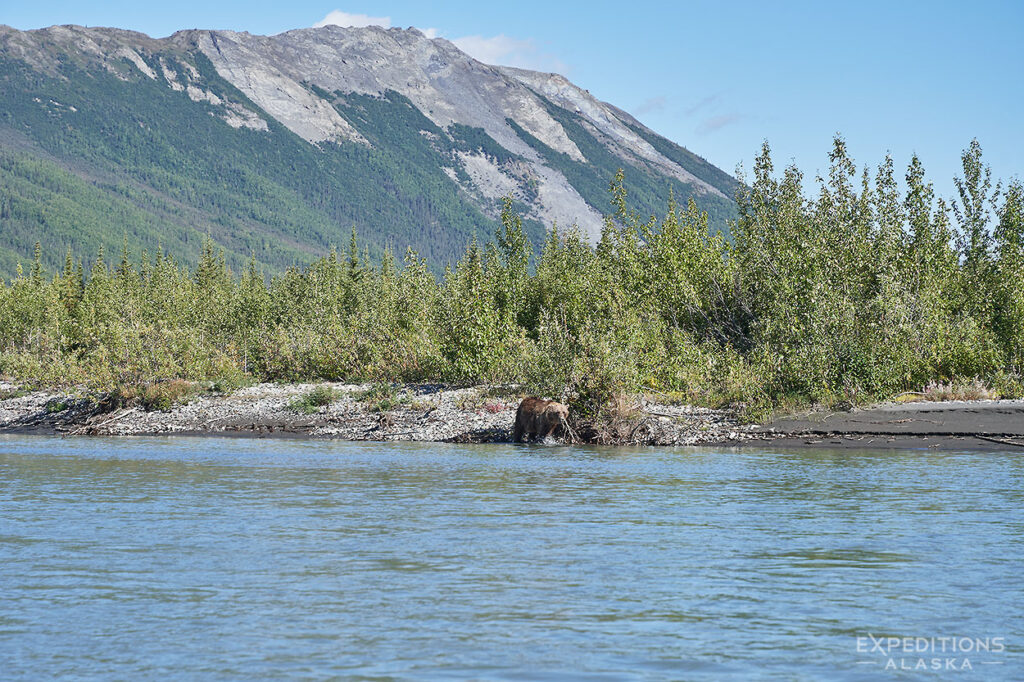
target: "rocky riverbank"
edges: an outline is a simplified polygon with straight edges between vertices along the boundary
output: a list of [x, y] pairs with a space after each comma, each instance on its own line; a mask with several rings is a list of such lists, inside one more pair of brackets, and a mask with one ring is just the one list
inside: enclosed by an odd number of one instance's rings
[[[436, 385], [392, 386], [384, 396], [368, 385], [334, 384], [261, 384], [243, 388], [226, 395], [207, 392], [195, 395], [165, 410], [147, 409], [137, 405], [119, 405], [108, 395], [21, 389], [16, 384], [0, 382], [0, 433], [41, 433], [71, 435], [213, 435], [259, 437], [295, 437], [352, 440], [392, 441], [509, 442], [519, 396], [512, 387], [481, 387], [459, 388]], [[751, 427], [743, 426], [728, 412], [697, 407], [656, 404], [641, 398], [629, 406], [629, 416], [599, 429], [584, 425], [562, 439], [609, 444], [692, 445], [742, 441], [754, 437]]]
[[[30, 433], [66, 435], [204, 435], [384, 441], [465, 442], [509, 442], [520, 393], [512, 386], [455, 387], [439, 385], [376, 386], [333, 383], [311, 384], [258, 384], [224, 394], [201, 390], [164, 409], [148, 409], [121, 396], [76, 391], [30, 390], [0, 380], [0, 433]], [[846, 411], [818, 411], [778, 417], [762, 425], [744, 425], [731, 412], [691, 406], [669, 405], [639, 397], [618, 408], [618, 417], [598, 425], [576, 422], [574, 431], [560, 436], [559, 441], [614, 445], [743, 445], [770, 442], [783, 447], [980, 449], [1024, 449], [1024, 400], [1002, 400], [896, 403]]]

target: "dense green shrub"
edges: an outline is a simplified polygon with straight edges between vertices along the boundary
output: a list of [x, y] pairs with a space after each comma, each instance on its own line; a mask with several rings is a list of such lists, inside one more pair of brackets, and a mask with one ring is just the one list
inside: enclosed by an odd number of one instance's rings
[[296, 398], [289, 402], [288, 407], [293, 411], [305, 414], [312, 414], [318, 411], [322, 407], [329, 405], [338, 399], [337, 393], [331, 388], [322, 386], [318, 386], [305, 394]]
[[538, 254], [508, 200], [496, 238], [483, 246], [472, 239], [462, 258], [437, 279], [424, 260], [410, 250], [400, 265], [389, 252], [372, 264], [353, 233], [349, 248], [266, 280], [254, 261], [237, 277], [208, 239], [194, 271], [162, 253], [132, 255], [126, 245], [113, 267], [102, 250], [88, 267], [68, 254], [63, 269], [51, 277], [43, 272], [41, 253], [0, 287], [0, 373], [36, 383], [84, 384], [94, 388], [157, 386], [139, 400], [161, 408], [173, 380], [235, 386], [251, 381], [354, 380], [393, 388], [373, 394], [375, 404], [394, 406], [393, 384], [424, 381], [521, 383], [534, 392], [570, 400], [578, 414], [598, 417], [617, 395], [646, 389], [704, 405], [734, 405], [757, 417], [779, 406], [810, 402], [855, 403], [934, 385], [967, 385], [976, 378], [1001, 394], [1020, 394], [1024, 342], [1024, 194], [1020, 182], [992, 185], [976, 142], [963, 154], [964, 172], [953, 204], [936, 199], [918, 158], [911, 160], [901, 192], [889, 157], [872, 173], [856, 168], [838, 137], [816, 196], [808, 197], [798, 168], [775, 175], [767, 144], [755, 163], [752, 180], [737, 190], [739, 213], [730, 241], [708, 231], [707, 215], [691, 200], [679, 207], [670, 196], [664, 218], [643, 218], [631, 209], [621, 173], [612, 185], [613, 214], [607, 218], [599, 243], [591, 247], [577, 231], [552, 229]]

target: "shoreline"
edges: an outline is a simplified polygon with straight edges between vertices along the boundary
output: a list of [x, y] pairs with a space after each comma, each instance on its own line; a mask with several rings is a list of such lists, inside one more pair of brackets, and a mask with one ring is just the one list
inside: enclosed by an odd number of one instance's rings
[[[136, 406], [108, 410], [99, 407], [103, 396], [88, 396], [69, 391], [38, 390], [0, 399], [0, 434], [28, 434], [70, 436], [151, 436], [170, 435], [323, 439], [388, 442], [399, 441], [475, 443], [510, 442], [519, 397], [511, 387], [455, 387], [437, 384], [404, 385], [397, 387], [391, 404], [383, 405], [364, 398], [371, 385], [334, 383], [278, 384], [265, 383], [242, 388], [227, 395], [204, 393], [166, 410], [148, 411]], [[727, 411], [687, 406], [660, 405], [640, 399], [627, 429], [616, 433], [611, 440], [587, 439], [589, 443], [633, 445], [700, 445], [754, 438], [751, 426], [743, 425]], [[329, 391], [335, 399], [305, 414], [289, 405], [317, 389]], [[0, 382], [0, 395], [18, 393], [16, 384]]]
[[752, 429], [756, 434], [771, 434], [775, 444], [790, 447], [813, 447], [851, 449], [911, 449], [1002, 451], [1019, 449], [1024, 453], [1024, 399], [888, 403], [838, 412], [814, 411], [777, 417]]
[[[165, 410], [146, 410], [138, 406], [111, 409], [100, 407], [103, 396], [89, 396], [79, 391], [19, 390], [18, 385], [0, 380], [0, 435], [105, 436], [199, 436], [314, 439], [381, 442], [398, 441], [476, 443], [509, 442], [519, 398], [513, 387], [455, 387], [437, 384], [399, 385], [388, 405], [366, 399], [367, 384], [320, 383], [292, 384], [256, 384], [228, 394], [203, 393]], [[812, 448], [854, 450], [893, 449], [1007, 451], [1024, 450], [1024, 400], [1000, 400], [891, 403], [839, 412], [816, 411], [776, 417], [762, 424], [741, 424], [730, 411], [658, 403], [638, 398], [630, 419], [605, 432], [588, 434], [581, 442], [590, 444], [623, 445]], [[315, 389], [328, 390], [333, 400], [304, 414], [292, 404]]]

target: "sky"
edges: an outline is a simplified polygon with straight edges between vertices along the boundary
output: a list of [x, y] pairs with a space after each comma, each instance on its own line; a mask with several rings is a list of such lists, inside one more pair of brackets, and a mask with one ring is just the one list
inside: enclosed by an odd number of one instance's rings
[[833, 135], [842, 133], [857, 164], [875, 167], [891, 152], [900, 175], [916, 152], [940, 195], [954, 197], [953, 176], [960, 173], [960, 153], [976, 136], [995, 178], [1024, 178], [1024, 0], [805, 2], [735, 0], [731, 2], [630, 0], [626, 2], [526, 0], [511, 2], [392, 0], [291, 0], [284, 2], [178, 0], [172, 4], [126, 1], [0, 0], [0, 22], [22, 30], [66, 23], [127, 28], [162, 37], [186, 28], [223, 29], [269, 34], [325, 23], [417, 27], [431, 36], [447, 38], [481, 61], [559, 72], [600, 99], [627, 110], [651, 128], [732, 173], [740, 163], [749, 171], [763, 141], [769, 141], [777, 170], [794, 162], [810, 180], [826, 171]]

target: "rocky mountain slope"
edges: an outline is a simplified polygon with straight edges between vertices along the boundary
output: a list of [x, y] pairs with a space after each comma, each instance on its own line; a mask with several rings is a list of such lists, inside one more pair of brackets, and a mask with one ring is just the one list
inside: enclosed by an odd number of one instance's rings
[[17, 259], [25, 260], [38, 239], [51, 265], [62, 259], [65, 248], [90, 258], [97, 248], [163, 249], [190, 261], [210, 234], [236, 266], [253, 255], [272, 270], [311, 259], [333, 245], [345, 244], [353, 227], [376, 251], [388, 245], [400, 253], [409, 245], [439, 264], [457, 256], [470, 238], [492, 235], [502, 195], [513, 195], [536, 241], [552, 223], [577, 226], [592, 239], [598, 234], [608, 205], [607, 186], [616, 169], [624, 167], [632, 203], [643, 212], [662, 212], [671, 188], [678, 200], [694, 196], [719, 230], [734, 213], [735, 179], [560, 76], [481, 64], [444, 39], [429, 39], [417, 30], [324, 27], [263, 36], [225, 31], [182, 31], [162, 40], [119, 29], [56, 26], [27, 33], [0, 26], [0, 271], [10, 273]]

